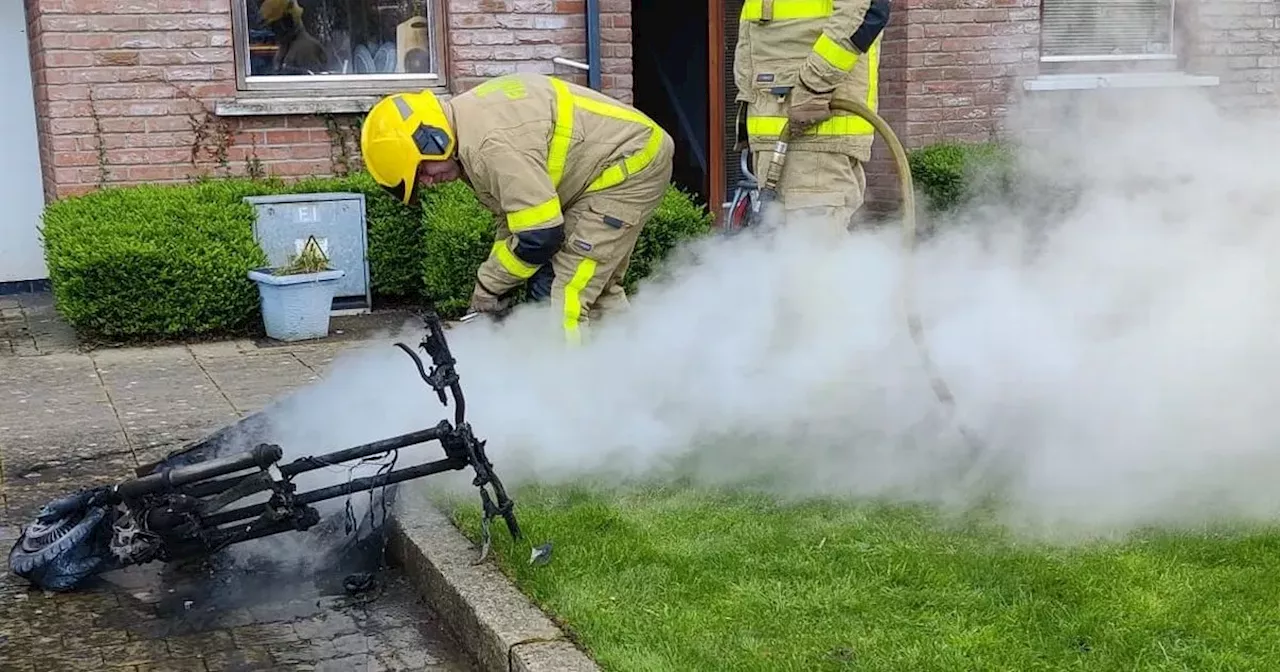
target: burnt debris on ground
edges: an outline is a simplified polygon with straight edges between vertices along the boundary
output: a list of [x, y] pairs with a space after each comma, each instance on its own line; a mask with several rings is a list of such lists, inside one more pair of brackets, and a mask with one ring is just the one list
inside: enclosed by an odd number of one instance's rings
[[[402, 572], [386, 564], [383, 494], [389, 509], [394, 487], [333, 499], [320, 509], [321, 521], [312, 529], [249, 542], [188, 562], [152, 563], [109, 572], [71, 593], [44, 593], [7, 571], [0, 579], [0, 672], [86, 669], [247, 670], [473, 670], [473, 664], [451, 638], [431, 607], [421, 602]], [[270, 423], [255, 427], [255, 411], [316, 380], [319, 374], [351, 341], [259, 349], [248, 341], [87, 352], [69, 348], [16, 353], [9, 347], [0, 372], [6, 403], [0, 405], [0, 428], [7, 437], [0, 454], [0, 543], [6, 552], [43, 504], [81, 488], [115, 483], [137, 476], [139, 470], [237, 420], [250, 419], [222, 435], [227, 441], [216, 453], [242, 450], [272, 435]], [[345, 468], [327, 476], [336, 484], [352, 478]], [[385, 458], [361, 467], [374, 474]], [[285, 462], [299, 455], [299, 447], [290, 446]]]

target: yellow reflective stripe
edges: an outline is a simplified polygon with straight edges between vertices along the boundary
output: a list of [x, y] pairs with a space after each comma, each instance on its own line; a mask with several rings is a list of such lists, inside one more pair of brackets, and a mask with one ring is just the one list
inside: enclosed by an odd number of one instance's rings
[[[553, 187], [558, 189], [563, 176], [572, 135], [573, 115], [577, 108], [599, 115], [643, 125], [650, 129], [650, 135], [645, 147], [639, 152], [624, 159], [623, 164], [610, 166], [587, 187], [588, 192], [596, 191], [621, 183], [629, 175], [641, 171], [653, 161], [661, 147], [662, 135], [656, 123], [643, 114], [591, 98], [572, 94], [562, 80], [552, 78], [552, 83], [556, 91], [556, 108], [557, 118], [548, 154], [548, 170]], [[514, 231], [520, 228], [527, 228], [552, 217], [546, 216], [530, 224], [519, 224], [509, 221], [509, 227]]]
[[[829, 17], [833, 11], [833, 0], [773, 0], [772, 5], [771, 20], [806, 19]], [[764, 0], [745, 0], [740, 17], [743, 21], [760, 21], [763, 17], [763, 10]]]
[[521, 279], [528, 279], [536, 272], [537, 268], [519, 259], [506, 244], [506, 239], [495, 242], [492, 250], [501, 265], [510, 273], [514, 276]]
[[[829, 118], [805, 131], [804, 136], [817, 135], [824, 136], [865, 135], [873, 133], [874, 129], [869, 122], [856, 115], [839, 114]], [[784, 125], [787, 121], [787, 117], [760, 116], [748, 118], [747, 123], [748, 134], [755, 136], [776, 136], [781, 133]]]
[[561, 204], [558, 195], [538, 205], [513, 212], [507, 215], [507, 222], [509, 230], [514, 233], [524, 230], [529, 229], [553, 220], [561, 215]]
[[872, 44], [867, 53], [868, 59], [868, 90], [866, 103], [872, 111], [878, 110], [878, 72], [880, 49], [882, 36], [876, 39]]
[[823, 33], [818, 38], [813, 48], [814, 52], [834, 67], [842, 71], [847, 72], [851, 70], [857, 61], [857, 53], [846, 49]]
[[617, 165], [613, 165], [603, 171], [588, 187], [586, 191], [589, 193], [601, 190], [619, 184], [625, 180], [626, 174], [621, 166]]
[[647, 117], [631, 110], [581, 96], [574, 96], [574, 103], [583, 109], [593, 113], [618, 119], [648, 125], [653, 124]]
[[558, 188], [563, 175], [572, 134], [574, 109], [572, 95], [563, 81], [553, 77], [551, 81], [556, 95], [556, 120], [548, 152], [548, 170], [553, 188]]
[[646, 116], [631, 110], [585, 97], [575, 97], [575, 104], [585, 110], [600, 115], [644, 125], [650, 129], [650, 135], [644, 148], [639, 152], [625, 158], [622, 165], [613, 165], [604, 170], [587, 188], [588, 193], [614, 186], [624, 181], [627, 176], [641, 171], [653, 161], [661, 147], [662, 135], [656, 123]]
[[573, 276], [567, 284], [565, 289], [564, 318], [564, 327], [566, 336], [572, 343], [576, 344], [580, 342], [579, 322], [582, 311], [580, 296], [581, 292], [591, 280], [596, 270], [596, 261], [585, 257], [578, 265]]
[[639, 152], [626, 158], [622, 165], [613, 165], [603, 171], [587, 188], [586, 192], [592, 192], [614, 186], [624, 181], [628, 175], [634, 174], [642, 170], [653, 161], [661, 147], [662, 136], [657, 129], [651, 126], [651, 133], [645, 147]]
[[513, 76], [502, 76], [488, 81], [477, 86], [474, 91], [478, 97], [485, 97], [494, 92], [500, 92], [511, 101], [525, 98], [527, 94], [524, 84]]

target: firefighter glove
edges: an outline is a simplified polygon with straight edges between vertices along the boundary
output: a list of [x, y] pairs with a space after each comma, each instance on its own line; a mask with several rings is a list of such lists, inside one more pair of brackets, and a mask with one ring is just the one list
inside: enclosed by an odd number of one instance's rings
[[809, 89], [803, 84], [793, 89], [792, 101], [789, 111], [789, 121], [791, 133], [797, 135], [803, 133], [811, 127], [831, 117], [833, 113], [830, 106], [832, 93], [819, 94]]

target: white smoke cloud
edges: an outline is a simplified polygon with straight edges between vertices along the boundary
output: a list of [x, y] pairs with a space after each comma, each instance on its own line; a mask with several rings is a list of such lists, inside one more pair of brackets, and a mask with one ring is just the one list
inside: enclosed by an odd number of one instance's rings
[[[1003, 521], [1029, 531], [1104, 533], [1153, 524], [1191, 524], [1223, 517], [1271, 520], [1280, 510], [1280, 413], [1280, 343], [1272, 334], [1280, 318], [1280, 271], [1269, 270], [1279, 254], [1280, 124], [1223, 117], [1199, 93], [1120, 91], [1095, 106], [1027, 105], [1012, 120], [1023, 174], [1038, 179], [1012, 203], [986, 201], [934, 222], [941, 233], [922, 243], [913, 263], [913, 293], [923, 316], [931, 355], [956, 396], [958, 419], [984, 443], [976, 455], [962, 439], [936, 397], [905, 327], [901, 233], [894, 227], [831, 237], [804, 221], [775, 236], [707, 240], [673, 262], [666, 277], [645, 284], [627, 313], [594, 326], [584, 347], [565, 347], [556, 317], [540, 307], [524, 307], [501, 325], [470, 323], [448, 331], [467, 398], [469, 418], [507, 484], [680, 476], [711, 483], [755, 481], [785, 496], [835, 495], [932, 502], [957, 509], [995, 499]], [[288, 408], [294, 443], [312, 454], [431, 425], [453, 412], [438, 405], [405, 356], [385, 344], [353, 354]], [[1045, 184], [1080, 190], [1073, 207], [1053, 210]], [[449, 482], [466, 488], [470, 473]]]

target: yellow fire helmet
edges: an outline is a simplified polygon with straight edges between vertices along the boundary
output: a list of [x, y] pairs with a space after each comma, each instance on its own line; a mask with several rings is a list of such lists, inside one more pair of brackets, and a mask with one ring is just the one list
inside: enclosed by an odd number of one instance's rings
[[385, 97], [373, 106], [366, 116], [361, 129], [361, 153], [366, 168], [377, 183], [397, 197], [402, 203], [409, 204], [413, 196], [419, 164], [425, 160], [443, 160], [451, 157], [455, 147], [455, 137], [439, 101], [430, 91], [425, 90], [417, 93], [400, 93]]

